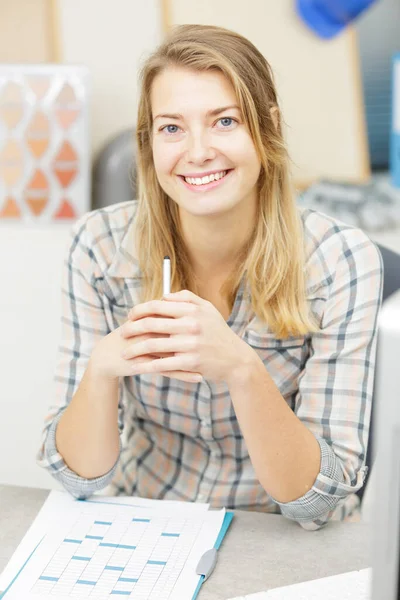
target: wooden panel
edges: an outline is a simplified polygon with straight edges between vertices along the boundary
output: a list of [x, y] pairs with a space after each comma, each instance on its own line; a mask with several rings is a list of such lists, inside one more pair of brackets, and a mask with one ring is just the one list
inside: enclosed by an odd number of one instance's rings
[[273, 68], [281, 107], [286, 125], [286, 137], [293, 164], [293, 173], [298, 187], [303, 187], [322, 177], [351, 181], [363, 181], [369, 177], [369, 161], [356, 34], [350, 29], [330, 41], [320, 39], [309, 30], [296, 14], [293, 0], [248, 0], [234, 3], [230, 0], [160, 0], [165, 32], [173, 25], [187, 23], [212, 24], [234, 30], [250, 39], [265, 56]]
[[0, 62], [11, 63], [38, 63], [58, 61], [57, 38], [53, 0], [0, 0]]

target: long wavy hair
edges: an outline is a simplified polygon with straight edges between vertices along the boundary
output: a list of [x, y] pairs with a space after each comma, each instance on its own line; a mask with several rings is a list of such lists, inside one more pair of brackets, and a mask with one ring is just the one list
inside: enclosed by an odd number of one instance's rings
[[[161, 45], [145, 61], [139, 73], [140, 93], [136, 134], [137, 150], [137, 188], [138, 208], [134, 224], [136, 253], [143, 276], [142, 301], [162, 297], [162, 264], [165, 254], [171, 257], [171, 292], [187, 288], [197, 294], [197, 284], [190, 268], [190, 261], [182, 233], [177, 205], [164, 191], [157, 180], [152, 151], [152, 113], [150, 100], [152, 84], [156, 76], [169, 67], [179, 67], [196, 71], [216, 70], [224, 75], [232, 85], [246, 125], [250, 133], [261, 163], [258, 185], [258, 211], [253, 233], [248, 243], [238, 252], [237, 265], [223, 286], [222, 292], [232, 308], [239, 285], [244, 275], [255, 314], [271, 328], [278, 339], [319, 330], [306, 300], [304, 237], [302, 224], [291, 183], [289, 166], [290, 162], [282, 133], [282, 123], [272, 71], [266, 59], [249, 40], [235, 32], [220, 27], [191, 24], [175, 27]], [[271, 114], [271, 108], [277, 118], [277, 127]]]

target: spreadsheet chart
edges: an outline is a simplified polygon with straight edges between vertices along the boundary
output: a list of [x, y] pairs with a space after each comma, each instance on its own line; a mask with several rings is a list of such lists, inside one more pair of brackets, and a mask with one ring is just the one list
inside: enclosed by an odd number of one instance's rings
[[[24, 598], [35, 600], [56, 600], [88, 598], [95, 600], [132, 597], [138, 600], [162, 600], [175, 597], [176, 586], [180, 578], [195, 589], [199, 579], [195, 572], [197, 562], [203, 552], [213, 545], [222, 522], [224, 511], [211, 511], [200, 514], [179, 516], [176, 512], [170, 515], [150, 514], [124, 506], [83, 503], [76, 503], [64, 523], [58, 524], [55, 531], [48, 533], [16, 582], [5, 596], [3, 600], [19, 600], [24, 589]], [[190, 567], [184, 575], [184, 567]]]

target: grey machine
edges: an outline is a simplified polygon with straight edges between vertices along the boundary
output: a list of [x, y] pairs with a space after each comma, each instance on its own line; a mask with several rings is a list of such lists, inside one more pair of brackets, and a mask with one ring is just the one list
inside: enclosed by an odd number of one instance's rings
[[135, 129], [132, 128], [121, 132], [108, 142], [99, 154], [94, 162], [92, 178], [92, 205], [93, 209], [103, 208], [110, 205], [125, 201], [131, 200], [136, 198], [136, 152]]
[[376, 472], [374, 495], [376, 500], [373, 520], [372, 591], [372, 600], [400, 600], [399, 572], [400, 568], [400, 398], [400, 289], [384, 303], [380, 315], [375, 390], [374, 394], [377, 414], [374, 420], [375, 455], [374, 468]]

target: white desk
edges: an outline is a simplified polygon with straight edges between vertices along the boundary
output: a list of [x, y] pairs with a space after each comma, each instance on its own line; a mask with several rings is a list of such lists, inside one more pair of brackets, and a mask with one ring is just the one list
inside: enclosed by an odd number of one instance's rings
[[[364, 523], [349, 523], [331, 522], [324, 528], [315, 532], [304, 531], [298, 524], [278, 515], [241, 511], [235, 511], [235, 516], [221, 547], [215, 571], [201, 589], [198, 600], [225, 600], [230, 597], [239, 596], [305, 581], [360, 569], [370, 566], [369, 526]], [[47, 495], [47, 490], [0, 485], [0, 568], [1, 572], [41, 507]]]

